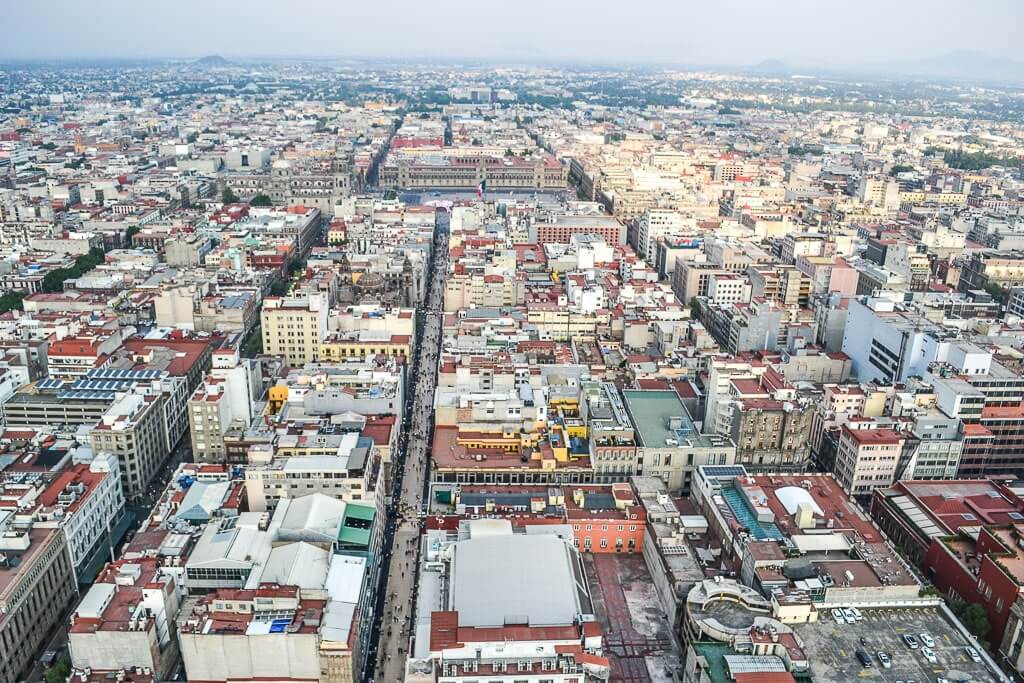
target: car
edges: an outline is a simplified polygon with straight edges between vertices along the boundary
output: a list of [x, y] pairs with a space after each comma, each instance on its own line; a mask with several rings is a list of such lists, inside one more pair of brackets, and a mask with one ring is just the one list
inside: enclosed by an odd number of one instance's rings
[[904, 634], [902, 637], [907, 646], [911, 649], [915, 649], [915, 650], [919, 648], [919, 644], [916, 638], [912, 635], [908, 634]]
[[863, 620], [864, 616], [859, 609], [855, 607], [851, 607], [848, 611], [852, 613], [857, 621]]
[[891, 658], [887, 653], [883, 651], [877, 652], [877, 656], [879, 660], [883, 667], [887, 669], [892, 667], [892, 663]]
[[980, 655], [976, 649], [970, 646], [966, 646], [966, 654], [976, 663], [981, 661]]
[[926, 660], [933, 664], [938, 662], [935, 652], [932, 648], [928, 647], [924, 647], [921, 651]]
[[935, 648], [935, 642], [933, 638], [929, 634], [925, 633], [922, 633], [918, 635], [920, 639], [924, 644], [924, 645], [930, 648]]
[[835, 620], [837, 624], [843, 624], [847, 623], [844, 615], [842, 610], [838, 608], [832, 609], [832, 615]]
[[842, 611], [847, 622], [851, 624], [855, 623], [857, 621], [856, 617], [854, 613], [851, 609], [847, 608], [843, 608]]
[[864, 668], [870, 668], [872, 665], [872, 661], [869, 655], [865, 651], [861, 649], [857, 649], [855, 653], [857, 658], [860, 662]]

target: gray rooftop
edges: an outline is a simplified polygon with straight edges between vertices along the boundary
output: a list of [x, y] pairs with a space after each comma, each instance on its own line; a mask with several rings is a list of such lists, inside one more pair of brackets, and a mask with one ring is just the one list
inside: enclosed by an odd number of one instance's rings
[[450, 609], [459, 612], [459, 625], [481, 627], [528, 623], [532, 626], [571, 624], [578, 614], [590, 612], [586, 582], [577, 554], [571, 546], [557, 536], [506, 534], [468, 539], [454, 544], [451, 576]]

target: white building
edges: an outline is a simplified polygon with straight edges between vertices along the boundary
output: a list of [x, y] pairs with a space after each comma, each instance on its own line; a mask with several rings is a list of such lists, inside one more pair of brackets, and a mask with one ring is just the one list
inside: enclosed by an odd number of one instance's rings
[[691, 230], [696, 228], [696, 222], [691, 218], [685, 217], [677, 211], [662, 209], [647, 209], [640, 218], [638, 225], [637, 254], [650, 263], [654, 263], [658, 238], [678, 234], [684, 230]]
[[571, 529], [554, 526], [532, 527], [537, 533], [513, 533], [510, 520], [471, 520], [457, 533], [431, 531], [423, 542], [414, 622], [415, 636], [404, 679], [406, 683], [467, 683], [481, 680], [508, 683], [524, 680], [558, 683], [587, 683], [609, 679], [609, 660], [604, 655], [601, 625], [596, 621], [579, 552], [573, 546]]
[[713, 303], [722, 304], [749, 303], [751, 296], [751, 286], [747, 278], [731, 274], [717, 274], [710, 277], [708, 289], [708, 297]]
[[109, 560], [110, 535], [125, 513], [125, 502], [118, 459], [109, 453], [100, 453], [94, 457], [88, 447], [80, 447], [72, 464], [32, 501], [24, 500], [23, 507], [34, 506], [33, 519], [35, 525], [44, 528], [60, 528], [64, 532], [76, 577], [86, 570], [99, 551]]
[[123, 560], [109, 565], [90, 588], [72, 615], [69, 630], [69, 643], [72, 665], [76, 669], [91, 669], [95, 671], [115, 671], [137, 667], [150, 672], [159, 680], [169, 680], [178, 661], [174, 622], [179, 610], [179, 596], [174, 579], [162, 571], [156, 558], [142, 558], [131, 562]]
[[842, 349], [852, 360], [854, 372], [860, 382], [876, 380], [887, 382], [904, 382], [910, 375], [926, 376], [931, 364], [937, 362], [949, 363], [961, 374], [975, 375], [987, 373], [991, 364], [991, 354], [958, 339], [952, 332], [930, 322], [918, 314], [909, 312], [891, 297], [864, 298], [850, 301]]

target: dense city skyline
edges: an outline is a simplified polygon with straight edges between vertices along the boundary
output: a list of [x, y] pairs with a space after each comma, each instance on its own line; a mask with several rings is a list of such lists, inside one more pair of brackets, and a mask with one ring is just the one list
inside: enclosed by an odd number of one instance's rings
[[[627, 14], [620, 5], [605, 2], [519, 3], [505, 7], [459, 0], [438, 5], [391, 0], [361, 6], [306, 0], [284, 4], [240, 2], [201, 3], [195, 0], [147, 7], [145, 12], [125, 12], [123, 4], [107, 0], [84, 4], [61, 0], [55, 4], [20, 3], [5, 9], [7, 28], [0, 59], [195, 58], [214, 53], [231, 58], [375, 58], [677, 65], [702, 68], [755, 66], [763, 62], [781, 62], [793, 69], [964, 77], [971, 74], [980, 79], [1013, 78], [1013, 68], [1024, 56], [1015, 31], [1024, 19], [1024, 7], [1008, 0], [968, 5], [951, 1], [892, 3], [870, 0], [842, 12], [809, 0], [775, 3], [734, 0], [696, 5], [646, 0], [631, 5]], [[248, 36], [269, 26], [274, 40], [255, 43]], [[971, 53], [967, 71], [952, 57]], [[383, 33], [364, 29], [379, 25]]]
[[1024, 10], [1012, 4], [767, 2], [474, 4], [289, 2], [55, 3], [6, 7], [0, 58], [0, 683], [779, 683], [1024, 683], [1024, 58], [1015, 38]]

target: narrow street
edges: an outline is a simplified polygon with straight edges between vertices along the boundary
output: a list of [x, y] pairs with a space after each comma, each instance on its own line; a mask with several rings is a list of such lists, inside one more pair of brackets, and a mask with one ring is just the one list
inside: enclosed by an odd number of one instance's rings
[[417, 345], [416, 359], [410, 373], [411, 393], [397, 456], [392, 464], [391, 501], [388, 510], [383, 548], [385, 568], [376, 623], [370, 641], [378, 646], [367, 655], [371, 660], [364, 679], [391, 682], [403, 680], [412, 622], [412, 608], [415, 603], [415, 576], [421, 526], [420, 512], [429, 478], [429, 448], [433, 427], [433, 403], [441, 341], [443, 292], [448, 256], [448, 215], [439, 212], [435, 232], [431, 266], [422, 303], [418, 312], [421, 324], [421, 335]]

